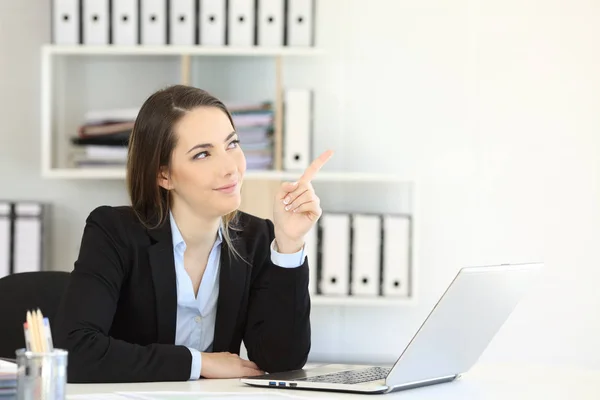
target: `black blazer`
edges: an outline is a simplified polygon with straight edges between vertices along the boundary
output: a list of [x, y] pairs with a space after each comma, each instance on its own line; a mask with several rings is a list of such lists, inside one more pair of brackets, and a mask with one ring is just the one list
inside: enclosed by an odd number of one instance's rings
[[[68, 382], [109, 382], [184, 381], [190, 378], [192, 356], [185, 346], [175, 345], [177, 302], [176, 279], [171, 230], [168, 221], [158, 229], [148, 230], [137, 220], [131, 208], [102, 206], [91, 212], [86, 222], [79, 255], [53, 325], [55, 347], [68, 350]], [[242, 231], [230, 230], [235, 248], [249, 264], [231, 255], [226, 242], [221, 243], [220, 284], [213, 348], [213, 352], [227, 352], [239, 354], [242, 339], [246, 347], [249, 359], [269, 373], [301, 368], [305, 365], [311, 345], [310, 314], [310, 299], [308, 291], [308, 259], [301, 267], [288, 269], [274, 265], [270, 258], [270, 244], [274, 237], [273, 222], [240, 212], [239, 221]]]

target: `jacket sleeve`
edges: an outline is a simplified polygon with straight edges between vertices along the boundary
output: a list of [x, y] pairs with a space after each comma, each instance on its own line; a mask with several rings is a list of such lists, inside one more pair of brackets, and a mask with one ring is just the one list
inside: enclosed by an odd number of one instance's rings
[[308, 288], [309, 268], [307, 258], [298, 268], [284, 268], [273, 264], [270, 254], [269, 245], [274, 238], [274, 229], [271, 221], [265, 219], [268, 236], [264, 251], [258, 252], [262, 255], [253, 268], [258, 272], [250, 288], [248, 310], [244, 341], [248, 354], [249, 359], [257, 364], [263, 370], [270, 373], [300, 369], [305, 365], [310, 351], [311, 343], [310, 310], [311, 306]]
[[127, 247], [125, 230], [121, 226], [116, 212], [110, 212], [110, 207], [100, 207], [92, 212], [86, 221], [79, 255], [53, 325], [55, 346], [68, 350], [68, 381], [77, 383], [96, 382], [184, 381], [190, 378], [192, 355], [186, 347], [166, 344], [154, 344], [143, 346], [111, 338], [109, 333], [117, 305], [122, 284], [127, 275], [131, 252]]

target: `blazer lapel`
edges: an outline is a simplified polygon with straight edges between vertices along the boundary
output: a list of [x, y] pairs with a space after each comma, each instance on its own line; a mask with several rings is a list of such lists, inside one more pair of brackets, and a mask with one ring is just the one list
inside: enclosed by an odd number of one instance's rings
[[148, 231], [150, 235], [156, 242], [149, 247], [148, 253], [155, 291], [158, 342], [165, 344], [175, 344], [177, 309], [177, 290], [176, 277], [171, 232], [169, 223], [165, 223], [162, 227]]
[[[219, 296], [217, 306], [213, 351], [218, 352], [229, 351], [232, 338], [236, 324], [238, 320], [240, 308], [246, 286], [246, 282], [251, 266], [244, 261], [230, 254], [229, 248], [225, 240], [222, 244], [220, 264], [219, 291]], [[243, 251], [246, 247], [242, 237], [233, 237], [236, 233], [232, 233], [232, 238], [234, 241], [236, 249], [243, 258], [247, 260], [247, 254]]]

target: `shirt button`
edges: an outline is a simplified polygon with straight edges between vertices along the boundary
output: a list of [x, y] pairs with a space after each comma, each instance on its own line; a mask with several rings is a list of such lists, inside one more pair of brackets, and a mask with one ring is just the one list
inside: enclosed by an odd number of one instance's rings
[[200, 323], [202, 319], [201, 316], [197, 316], [194, 318], [195, 322]]

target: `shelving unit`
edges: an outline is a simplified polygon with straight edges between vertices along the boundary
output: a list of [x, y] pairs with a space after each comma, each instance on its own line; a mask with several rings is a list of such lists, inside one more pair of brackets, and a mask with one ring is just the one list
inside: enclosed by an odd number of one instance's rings
[[358, 307], [356, 306], [365, 307], [398, 306], [410, 306], [415, 304], [417, 300], [413, 297], [409, 298], [377, 297], [364, 297], [352, 296], [338, 297], [318, 295], [311, 295], [311, 304], [314, 306], [329, 306]]
[[[241, 209], [264, 218], [271, 218], [272, 202], [281, 182], [298, 179], [303, 171], [285, 171], [282, 164], [283, 122], [283, 74], [282, 59], [290, 57], [315, 57], [324, 53], [319, 48], [280, 48], [256, 47], [246, 48], [182, 46], [86, 46], [44, 45], [41, 50], [41, 173], [44, 178], [78, 180], [125, 180], [125, 168], [104, 168], [98, 167], [80, 168], [71, 166], [67, 160], [72, 146], [69, 140], [76, 130], [86, 109], [129, 107], [133, 104], [140, 105], [147, 95], [158, 87], [176, 83], [193, 84], [195, 68], [193, 61], [207, 57], [240, 57], [244, 59], [261, 58], [273, 62], [274, 86], [270, 94], [274, 101], [274, 169], [266, 171], [248, 170], [245, 176], [243, 203]], [[329, 296], [312, 295], [312, 304], [316, 306], [395, 306], [412, 304], [415, 300], [414, 289], [416, 283], [413, 256], [411, 276], [412, 297], [408, 298]], [[390, 185], [412, 183], [411, 178], [377, 173], [330, 171], [324, 170], [318, 173], [315, 182], [321, 184], [357, 183]], [[111, 99], [109, 86], [118, 87], [118, 92]], [[106, 80], [109, 85], [103, 85], [102, 80]]]
[[274, 137], [275, 155], [275, 170], [281, 171], [282, 113], [283, 106], [281, 97], [282, 87], [282, 73], [281, 62], [283, 57], [304, 57], [322, 54], [321, 50], [316, 48], [268, 47], [250, 47], [246, 48], [186, 46], [115, 46], [51, 45], [42, 46], [41, 52], [42, 74], [41, 108], [42, 126], [42, 176], [49, 178], [72, 179], [72, 178], [119, 179], [121, 172], [115, 169], [79, 168], [68, 168], [64, 163], [66, 150], [69, 146], [64, 136], [68, 132], [73, 132], [79, 122], [61, 114], [60, 106], [64, 106], [68, 101], [68, 95], [63, 92], [65, 77], [70, 71], [67, 64], [71, 60], [76, 59], [84, 64], [91, 59], [110, 61], [151, 57], [164, 63], [177, 63], [179, 72], [176, 83], [171, 79], [169, 83], [191, 84], [191, 57], [259, 57], [272, 59], [275, 64], [275, 78], [276, 86], [274, 96], [275, 133]]
[[[126, 176], [126, 171], [122, 168], [57, 168], [47, 171], [45, 176], [49, 178], [60, 179], [94, 179], [123, 180]], [[330, 172], [322, 171], [315, 177], [314, 181], [322, 182], [326, 181], [335, 182], [382, 182], [397, 183], [406, 182], [406, 179], [392, 175], [356, 172]], [[302, 172], [250, 170], [245, 173], [244, 181], [264, 180], [269, 181], [291, 181], [297, 179], [301, 176]]]
[[205, 56], [248, 56], [252, 57], [271, 56], [311, 56], [323, 54], [322, 50], [318, 48], [270, 47], [235, 47], [225, 46], [221, 47], [183, 46], [168, 45], [162, 46], [151, 46], [147, 45], [141, 46], [88, 45], [87, 45], [44, 45], [42, 51], [43, 55], [142, 55]]

